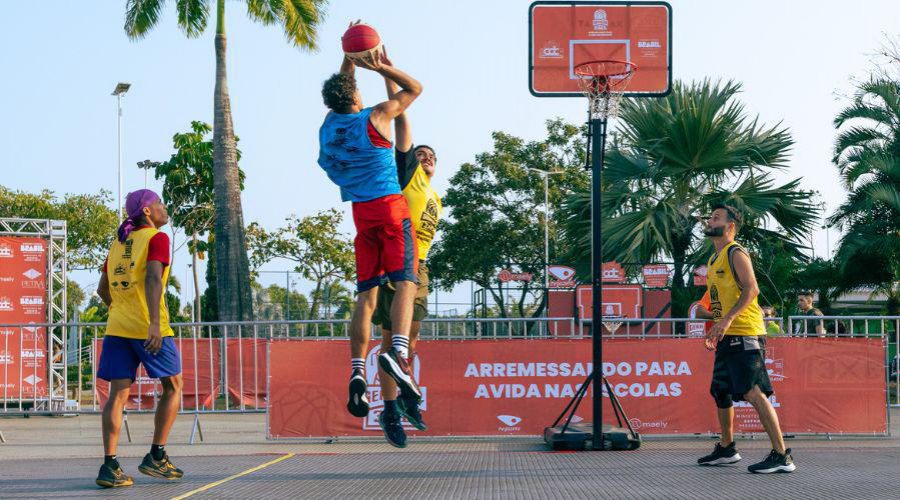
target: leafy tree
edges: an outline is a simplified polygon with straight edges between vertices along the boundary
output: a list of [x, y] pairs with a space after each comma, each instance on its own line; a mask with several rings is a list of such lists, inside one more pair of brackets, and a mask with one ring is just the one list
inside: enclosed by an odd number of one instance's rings
[[257, 311], [257, 318], [261, 320], [283, 320], [287, 319], [294, 320], [307, 318], [309, 314], [309, 302], [307, 297], [297, 291], [292, 289], [289, 295], [286, 288], [273, 284], [265, 288], [255, 283], [253, 284], [256, 289]]
[[[835, 117], [834, 124], [839, 131], [835, 146], [834, 162], [849, 193], [847, 199], [829, 219], [829, 224], [844, 230], [835, 257], [841, 279], [840, 292], [869, 286], [874, 288], [873, 296], [880, 291], [887, 296], [887, 310], [890, 315], [900, 314], [900, 81], [883, 78], [876, 78], [859, 84], [851, 103]], [[900, 57], [894, 63], [895, 69], [900, 69]]]
[[[734, 82], [718, 83], [704, 81], [691, 84], [676, 82], [670, 95], [662, 98], [628, 100], [622, 103], [616, 136], [611, 143], [604, 167], [603, 220], [604, 259], [639, 263], [666, 260], [674, 262], [673, 291], [673, 316], [684, 316], [690, 301], [695, 299], [687, 283], [691, 268], [705, 262], [713, 249], [702, 234], [702, 224], [698, 216], [707, 213], [713, 202], [728, 202], [743, 211], [745, 224], [738, 238], [757, 256], [770, 255], [776, 250], [798, 261], [805, 259], [801, 249], [818, 216], [818, 207], [811, 202], [814, 193], [800, 189], [799, 179], [777, 186], [770, 171], [786, 169], [792, 140], [787, 129], [778, 126], [766, 127], [747, 117], [744, 107], [736, 98], [742, 86]], [[568, 198], [563, 233], [566, 239], [577, 242], [569, 255], [583, 267], [590, 255], [590, 195], [586, 190]]]
[[[163, 180], [162, 196], [170, 215], [170, 223], [174, 230], [182, 229], [189, 238], [187, 245], [193, 261], [194, 295], [199, 298], [198, 259], [203, 260], [208, 253], [210, 264], [215, 262], [215, 236], [214, 229], [216, 216], [214, 188], [214, 144], [208, 137], [213, 127], [201, 121], [191, 121], [191, 132], [177, 133], [173, 136], [173, 146], [176, 151], [166, 162], [139, 162], [139, 168], [153, 168], [155, 178]], [[197, 320], [218, 318], [217, 301], [214, 296], [217, 292], [216, 265], [209, 264], [206, 273], [205, 307], [201, 308], [202, 315], [193, 317]], [[240, 190], [244, 189], [245, 173], [238, 168]], [[236, 161], [240, 160], [241, 152], [236, 148]]]
[[[221, 302], [219, 320], [251, 320], [253, 315], [249, 268], [240, 195], [240, 179], [237, 162], [238, 155], [233, 127], [226, 73], [226, 61], [225, 0], [215, 0], [216, 27], [215, 46], [216, 71], [214, 95], [214, 176], [216, 247], [217, 300]], [[324, 17], [325, 0], [245, 0], [248, 17], [265, 25], [277, 25], [281, 27], [289, 43], [303, 50], [315, 50], [318, 28]], [[124, 29], [130, 39], [140, 39], [147, 35], [159, 22], [165, 0], [127, 0]], [[176, 4], [178, 25], [189, 38], [198, 37], [204, 32], [209, 21], [212, 1], [208, 0], [178, 0]]]
[[13, 190], [0, 186], [0, 213], [4, 217], [65, 220], [67, 224], [67, 247], [68, 269], [73, 270], [81, 270], [85, 269], [98, 270], [102, 265], [119, 223], [117, 212], [109, 207], [113, 200], [109, 192], [102, 189], [98, 194], [67, 194], [60, 198], [51, 190], [43, 190], [37, 194]]
[[[441, 224], [441, 237], [432, 250], [430, 269], [442, 288], [449, 289], [461, 282], [471, 280], [489, 292], [504, 316], [509, 316], [513, 305], [519, 317], [541, 316], [545, 306], [542, 293], [539, 307], [529, 309], [528, 298], [535, 300], [543, 285], [544, 260], [544, 186], [542, 177], [529, 169], [563, 173], [549, 176], [550, 223], [550, 261], [558, 262], [560, 244], [557, 233], [559, 203], [566, 195], [578, 190], [588, 190], [589, 179], [583, 168], [584, 142], [580, 128], [557, 120], [547, 121], [547, 138], [531, 142], [502, 132], [494, 132], [493, 151], [477, 154], [475, 163], [464, 163], [452, 178], [442, 204], [451, 212]], [[511, 266], [534, 275], [534, 281], [522, 283], [518, 298], [510, 305], [504, 292], [507, 287], [498, 278], [499, 271]]]
[[352, 281], [355, 265], [355, 260], [352, 241], [347, 236], [339, 233], [338, 229], [343, 217], [342, 213], [334, 209], [328, 209], [306, 217], [288, 216], [286, 226], [271, 232], [267, 231], [256, 223], [252, 223], [247, 230], [251, 253], [251, 261], [255, 270], [275, 258], [284, 258], [296, 263], [294, 270], [315, 284], [312, 294], [312, 303], [309, 310], [309, 319], [318, 319], [323, 286], [332, 281]]

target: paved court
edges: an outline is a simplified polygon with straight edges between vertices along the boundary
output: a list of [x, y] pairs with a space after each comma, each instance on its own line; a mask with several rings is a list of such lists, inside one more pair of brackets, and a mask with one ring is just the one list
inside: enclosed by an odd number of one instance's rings
[[[900, 439], [791, 440], [799, 470], [792, 474], [761, 476], [747, 474], [745, 466], [767, 454], [766, 442], [756, 439], [739, 442], [745, 458], [740, 467], [703, 468], [693, 465], [694, 460], [712, 447], [712, 439], [649, 441], [637, 452], [550, 453], [537, 439], [511, 440], [433, 441], [414, 443], [405, 450], [396, 450], [381, 441], [331, 443], [261, 442], [256, 431], [260, 416], [207, 417], [206, 443], [184, 445], [191, 419], [183, 419], [173, 436], [169, 454], [187, 473], [181, 482], [169, 482], [140, 475], [136, 469], [148, 441], [148, 416], [130, 417], [134, 443], [122, 445], [123, 467], [136, 478], [135, 487], [103, 491], [92, 483], [99, 466], [99, 445], [92, 440], [99, 423], [94, 415], [69, 418], [0, 419], [8, 443], [0, 445], [0, 470], [3, 498], [110, 497], [177, 498], [187, 494], [192, 498], [348, 498], [352, 497], [473, 498], [785, 498], [900, 498]], [[54, 458], [54, 448], [70, 458]], [[52, 444], [66, 434], [69, 443]]]

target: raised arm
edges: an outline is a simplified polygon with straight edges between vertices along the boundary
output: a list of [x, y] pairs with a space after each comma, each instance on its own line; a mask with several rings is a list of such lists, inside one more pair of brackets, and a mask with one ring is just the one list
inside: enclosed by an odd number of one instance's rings
[[[412, 145], [412, 138], [408, 118], [404, 110], [394, 119], [395, 133], [395, 148], [400, 152], [405, 153], [409, 152]], [[399, 91], [397, 84], [389, 78], [385, 77], [385, 83], [387, 92], [387, 96], [390, 101]], [[383, 64], [387, 66], [393, 66], [387, 55], [386, 49], [384, 49], [383, 56]]]

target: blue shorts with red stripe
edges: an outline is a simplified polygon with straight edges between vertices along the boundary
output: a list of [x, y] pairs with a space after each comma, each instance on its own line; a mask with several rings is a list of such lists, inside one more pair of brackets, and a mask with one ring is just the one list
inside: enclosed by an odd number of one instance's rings
[[354, 244], [355, 248], [357, 275], [357, 291], [363, 292], [378, 286], [384, 282], [410, 281], [418, 284], [418, 252], [414, 230], [412, 226], [407, 201], [402, 195], [395, 194], [364, 202], [353, 203], [353, 217], [357, 232]]

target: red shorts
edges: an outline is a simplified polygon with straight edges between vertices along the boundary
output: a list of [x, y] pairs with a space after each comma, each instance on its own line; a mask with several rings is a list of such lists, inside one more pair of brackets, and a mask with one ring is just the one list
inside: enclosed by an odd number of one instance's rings
[[418, 253], [414, 230], [411, 223], [408, 205], [404, 197], [398, 194], [386, 196], [369, 201], [353, 203], [352, 208], [354, 222], [357, 230], [355, 241], [355, 249], [357, 276], [357, 291], [363, 292], [373, 288], [388, 280], [392, 282], [407, 281], [417, 283], [418, 261]]

